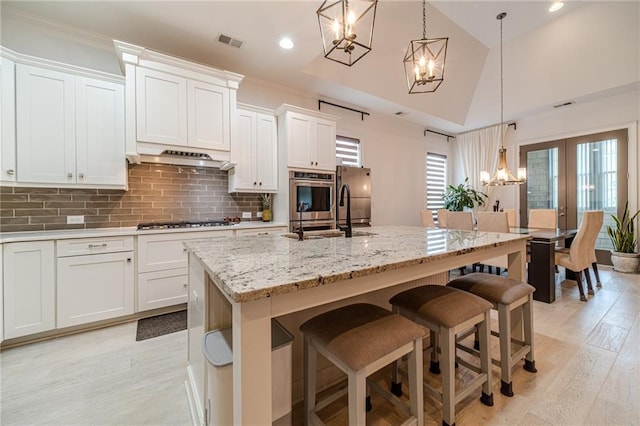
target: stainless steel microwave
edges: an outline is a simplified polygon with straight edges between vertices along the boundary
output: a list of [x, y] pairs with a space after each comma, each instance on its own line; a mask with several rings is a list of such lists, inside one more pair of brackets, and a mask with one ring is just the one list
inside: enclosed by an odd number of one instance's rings
[[335, 220], [334, 214], [335, 204], [335, 173], [322, 173], [312, 172], [290, 171], [290, 212], [289, 216], [291, 222], [295, 222], [304, 221], [303, 226], [314, 225], [309, 222], [323, 222], [327, 223]]

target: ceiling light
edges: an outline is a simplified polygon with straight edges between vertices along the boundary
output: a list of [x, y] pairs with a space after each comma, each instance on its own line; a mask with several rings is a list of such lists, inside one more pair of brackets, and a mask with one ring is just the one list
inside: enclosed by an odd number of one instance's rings
[[371, 50], [377, 0], [325, 0], [317, 11], [325, 58], [350, 66], [354, 64]]
[[284, 49], [288, 50], [293, 48], [294, 47], [294, 43], [293, 42], [290, 38], [286, 37], [283, 37], [279, 42], [279, 46], [283, 49]]
[[448, 38], [427, 39], [426, 34], [426, 5], [425, 0], [422, 3], [423, 30], [422, 39], [410, 41], [407, 51], [403, 60], [409, 93], [409, 94], [434, 92], [443, 83]]
[[503, 111], [504, 102], [503, 79], [503, 20], [507, 15], [504, 11], [495, 17], [500, 21], [500, 109], [500, 127], [499, 131], [501, 148], [499, 150], [499, 155], [497, 171], [491, 179], [488, 171], [482, 171], [480, 178], [483, 185], [494, 186], [521, 184], [526, 183], [526, 168], [518, 168], [518, 177], [514, 177], [507, 165], [506, 150], [504, 147], [504, 134], [505, 128], [504, 124]]
[[564, 5], [564, 3], [560, 1], [556, 1], [550, 6], [549, 11], [550, 12], [555, 12], [562, 8]]

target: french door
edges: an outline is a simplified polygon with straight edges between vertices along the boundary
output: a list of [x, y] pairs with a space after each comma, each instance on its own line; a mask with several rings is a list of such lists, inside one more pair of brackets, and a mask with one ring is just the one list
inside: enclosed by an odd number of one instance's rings
[[606, 232], [606, 226], [613, 223], [611, 214], [621, 214], [627, 199], [627, 130], [613, 131], [529, 145], [520, 147], [520, 167], [527, 167], [527, 183], [522, 185], [520, 193], [520, 216], [522, 226], [526, 226], [528, 221], [528, 210], [540, 208], [553, 208], [558, 210], [558, 228], [578, 228], [584, 210], [604, 210], [604, 222], [596, 243], [596, 252], [598, 263], [611, 264], [609, 251], [612, 247]]

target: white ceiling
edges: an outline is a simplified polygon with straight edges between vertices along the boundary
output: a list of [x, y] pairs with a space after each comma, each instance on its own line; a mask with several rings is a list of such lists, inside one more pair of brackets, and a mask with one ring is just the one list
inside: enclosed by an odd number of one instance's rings
[[[372, 52], [351, 68], [323, 59], [316, 14], [321, 0], [278, 1], [2, 1], [2, 15], [32, 22], [37, 21], [50, 26], [60, 24], [81, 30], [88, 39], [110, 43], [110, 39], [117, 39], [243, 74], [250, 78], [302, 90], [378, 113], [392, 114], [400, 110], [408, 114], [402, 118], [433, 128], [455, 132], [498, 122], [498, 109], [495, 72], [498, 62], [495, 53], [499, 44], [499, 24], [495, 17], [504, 10], [509, 14], [504, 22], [505, 56], [509, 53], [508, 46], [554, 26], [554, 21], [580, 22], [582, 12], [596, 5], [620, 3], [567, 1], [565, 7], [553, 15], [547, 11], [551, 1], [438, 1], [427, 4], [427, 37], [449, 37], [445, 83], [433, 94], [408, 95], [401, 61], [409, 40], [422, 38], [422, 3], [414, 1], [381, 0], [378, 6]], [[518, 111], [537, 111], [557, 100], [550, 95], [542, 99], [531, 96], [530, 102], [518, 98]], [[607, 88], [635, 82], [621, 76], [622, 80], [588, 89], [581, 88], [568, 93], [571, 97], [590, 96]], [[245, 42], [240, 50], [215, 41], [221, 32]], [[279, 48], [277, 40], [286, 35], [293, 39], [296, 47], [288, 52]], [[638, 33], [637, 20], [630, 36]], [[12, 39], [3, 29], [3, 39]], [[631, 10], [638, 15], [638, 7]], [[568, 51], [566, 60], [572, 60]]]

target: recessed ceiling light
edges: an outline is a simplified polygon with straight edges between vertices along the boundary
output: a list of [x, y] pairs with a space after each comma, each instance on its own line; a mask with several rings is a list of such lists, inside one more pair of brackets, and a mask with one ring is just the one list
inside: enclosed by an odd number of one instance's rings
[[550, 6], [549, 11], [550, 12], [554, 12], [559, 10], [560, 9], [564, 6], [564, 3], [560, 1], [556, 1]]
[[293, 48], [294, 47], [294, 43], [293, 42], [290, 38], [284, 37], [279, 41], [279, 46], [284, 49], [286, 49], [288, 50]]

